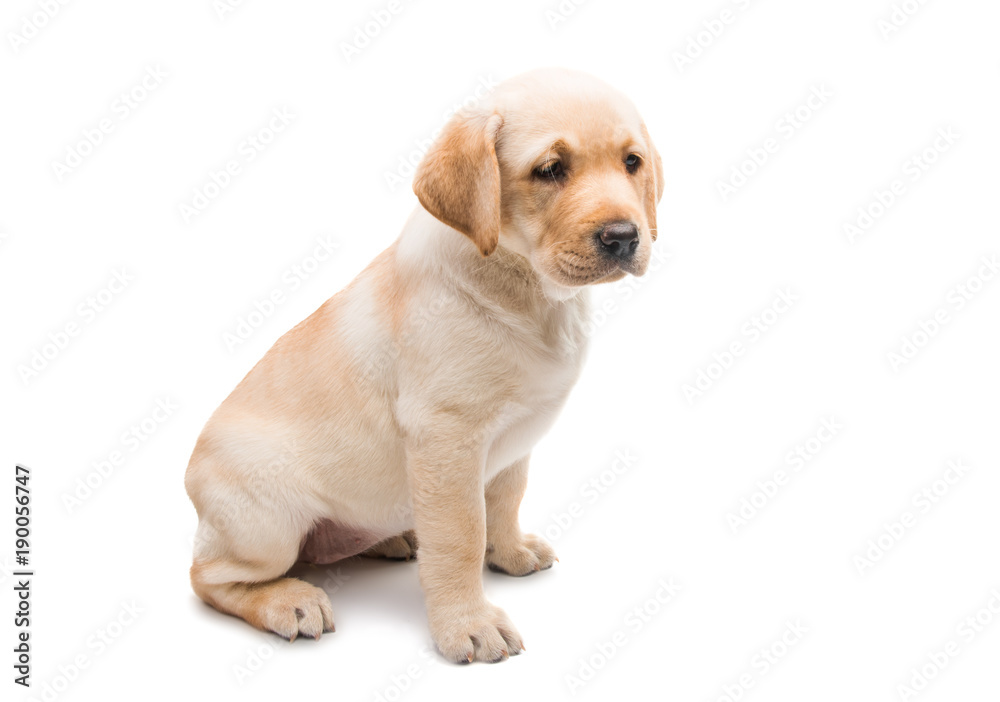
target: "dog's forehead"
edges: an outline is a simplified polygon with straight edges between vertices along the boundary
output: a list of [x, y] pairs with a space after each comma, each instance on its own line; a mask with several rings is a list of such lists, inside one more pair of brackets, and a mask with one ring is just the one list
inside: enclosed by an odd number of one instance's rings
[[502, 151], [512, 159], [532, 159], [558, 142], [573, 151], [617, 151], [642, 142], [641, 118], [631, 101], [621, 93], [593, 77], [575, 71], [535, 71], [503, 84], [494, 97], [494, 109], [504, 117], [501, 131]]

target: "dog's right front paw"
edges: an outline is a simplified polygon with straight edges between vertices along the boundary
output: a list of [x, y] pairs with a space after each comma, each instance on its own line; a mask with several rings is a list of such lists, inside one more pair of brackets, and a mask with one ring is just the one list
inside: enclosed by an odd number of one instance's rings
[[512, 655], [518, 655], [524, 648], [522, 638], [503, 610], [489, 603], [471, 610], [456, 615], [453, 611], [431, 617], [431, 630], [434, 641], [445, 658], [456, 663], [469, 663], [473, 660], [493, 663], [505, 660]]

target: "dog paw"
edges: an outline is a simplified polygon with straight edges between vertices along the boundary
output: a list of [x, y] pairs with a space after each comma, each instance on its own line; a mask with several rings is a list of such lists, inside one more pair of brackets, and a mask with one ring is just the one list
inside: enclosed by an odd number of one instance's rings
[[544, 539], [532, 534], [524, 534], [520, 543], [508, 548], [495, 547], [487, 551], [485, 561], [490, 570], [514, 576], [522, 576], [550, 568], [557, 559], [553, 549]]
[[445, 616], [431, 617], [431, 630], [434, 641], [445, 658], [455, 663], [470, 663], [474, 661], [496, 663], [518, 654], [524, 649], [522, 638], [503, 610], [487, 603], [477, 609], [459, 614], [452, 613]]
[[290, 641], [294, 641], [300, 635], [319, 639], [322, 633], [335, 631], [333, 612], [329, 598], [325, 591], [301, 580], [287, 578], [267, 585], [266, 595], [257, 614], [262, 628], [269, 630]]
[[411, 530], [384, 540], [376, 544], [359, 555], [367, 557], [409, 561], [411, 559], [416, 558], [417, 548], [415, 533]]

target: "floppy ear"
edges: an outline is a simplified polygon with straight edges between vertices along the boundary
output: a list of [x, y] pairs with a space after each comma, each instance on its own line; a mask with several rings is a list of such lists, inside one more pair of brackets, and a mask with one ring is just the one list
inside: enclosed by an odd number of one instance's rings
[[498, 244], [501, 221], [500, 192], [500, 173], [495, 147], [502, 120], [499, 114], [471, 113], [457, 114], [449, 121], [418, 167], [414, 178], [413, 189], [423, 207], [439, 220], [468, 236], [485, 256], [493, 252]]
[[661, 199], [664, 191], [664, 180], [662, 160], [655, 146], [652, 141], [645, 125], [642, 124], [642, 133], [651, 155], [651, 166], [650, 173], [651, 183], [647, 183], [645, 204], [647, 219], [651, 232], [651, 238], [655, 241], [657, 237], [656, 206]]

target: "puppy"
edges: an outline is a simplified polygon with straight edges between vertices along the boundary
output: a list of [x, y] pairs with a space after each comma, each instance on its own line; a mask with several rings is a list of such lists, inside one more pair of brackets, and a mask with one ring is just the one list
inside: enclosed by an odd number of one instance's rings
[[432, 636], [443, 656], [454, 662], [499, 661], [522, 651], [522, 638], [503, 611], [484, 598], [482, 566], [520, 577], [551, 566], [555, 557], [546, 541], [520, 531], [518, 517], [532, 447], [552, 424], [578, 376], [585, 353], [589, 286], [645, 273], [656, 234], [656, 206], [663, 192], [662, 162], [636, 109], [623, 95], [589, 75], [543, 68], [506, 81], [481, 106], [453, 117], [418, 167], [413, 186], [419, 202], [398, 239], [350, 284], [277, 341], [210, 418], [193, 451], [184, 482], [199, 516], [191, 578], [194, 591], [209, 605], [290, 640], [335, 629], [330, 601], [323, 589], [284, 575], [299, 560], [325, 565], [357, 554], [409, 558], [419, 544], [419, 570]]

